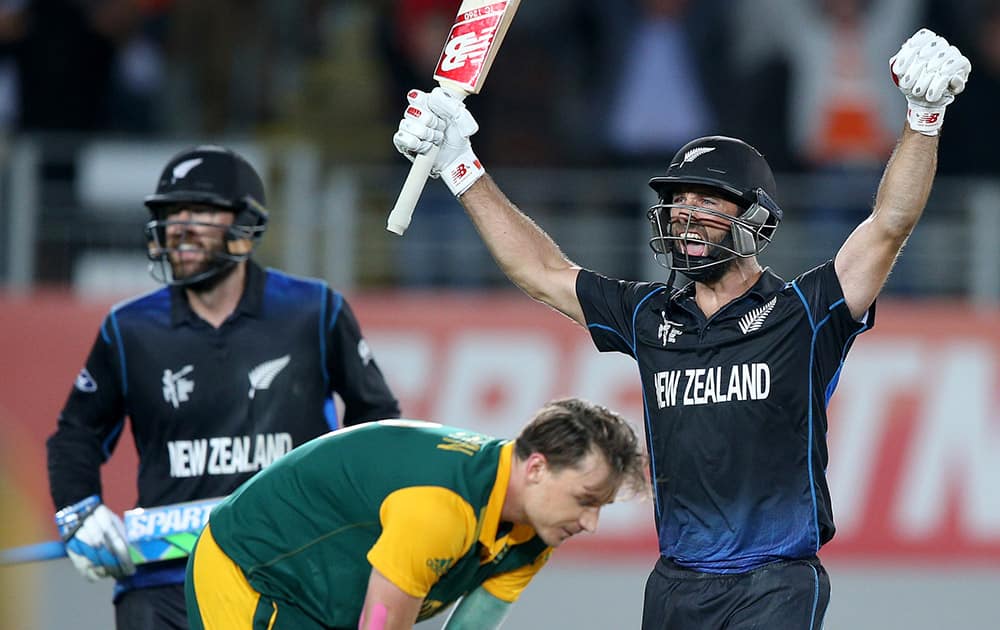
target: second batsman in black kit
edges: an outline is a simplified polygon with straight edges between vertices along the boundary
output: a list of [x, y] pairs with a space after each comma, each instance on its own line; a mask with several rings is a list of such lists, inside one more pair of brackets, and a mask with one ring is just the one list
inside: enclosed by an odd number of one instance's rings
[[[439, 88], [429, 94], [414, 90], [393, 142], [408, 157], [440, 144], [432, 169], [459, 199], [505, 274], [530, 296], [558, 310], [588, 329], [599, 350], [623, 352], [637, 359], [642, 386], [660, 556], [646, 584], [642, 630], [731, 630], [757, 628], [819, 630], [830, 596], [830, 581], [816, 554], [836, 531], [825, 473], [828, 461], [826, 408], [854, 339], [874, 324], [875, 302], [895, 261], [925, 207], [935, 172], [938, 136], [946, 108], [963, 89], [971, 68], [968, 60], [942, 38], [923, 28], [907, 41], [890, 61], [892, 77], [908, 103], [906, 125], [880, 183], [872, 214], [851, 233], [834, 258], [787, 282], [759, 264], [757, 256], [771, 241], [784, 215], [776, 200], [775, 180], [764, 157], [746, 142], [721, 135], [698, 138], [679, 149], [664, 172], [648, 182], [660, 199], [646, 214], [652, 228], [650, 244], [658, 260], [672, 271], [666, 283], [613, 280], [574, 265], [533, 221], [517, 209], [487, 175], [468, 138], [478, 127], [462, 103]], [[683, 273], [691, 282], [677, 290], [673, 287], [674, 272]]]
[[[145, 228], [154, 277], [169, 286], [115, 306], [104, 320], [84, 368], [80, 372], [48, 444], [48, 468], [57, 522], [73, 564], [89, 578], [115, 577], [116, 624], [119, 630], [187, 628], [183, 589], [185, 559], [132, 566], [121, 520], [102, 504], [100, 466], [111, 456], [128, 416], [139, 457], [138, 506], [150, 507], [224, 496], [292, 448], [340, 426], [399, 416], [399, 407], [375, 361], [353, 313], [343, 295], [318, 280], [299, 278], [259, 266], [249, 258], [268, 223], [263, 183], [251, 164], [229, 149], [204, 145], [178, 154], [166, 165], [154, 195], [145, 199], [152, 218]], [[333, 393], [344, 401], [343, 418], [338, 421]]]

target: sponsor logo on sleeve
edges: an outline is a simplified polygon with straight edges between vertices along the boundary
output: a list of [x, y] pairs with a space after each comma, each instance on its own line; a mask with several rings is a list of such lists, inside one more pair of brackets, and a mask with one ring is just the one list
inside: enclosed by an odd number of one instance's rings
[[86, 367], [83, 367], [77, 376], [74, 383], [74, 387], [78, 390], [85, 393], [92, 393], [97, 391], [98, 387], [96, 382], [88, 371]]
[[442, 577], [452, 565], [454, 561], [452, 558], [431, 558], [427, 560], [427, 565], [437, 577]]
[[366, 340], [362, 338], [358, 343], [357, 351], [363, 365], [366, 366], [373, 360], [373, 354], [371, 349]]

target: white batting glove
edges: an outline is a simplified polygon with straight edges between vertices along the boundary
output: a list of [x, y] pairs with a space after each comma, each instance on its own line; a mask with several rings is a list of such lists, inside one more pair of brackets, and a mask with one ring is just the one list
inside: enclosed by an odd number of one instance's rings
[[457, 197], [463, 193], [486, 172], [472, 149], [469, 137], [479, 130], [479, 126], [460, 99], [440, 87], [436, 87], [430, 94], [417, 90], [411, 90], [407, 96], [409, 104], [393, 138], [393, 142], [398, 151], [412, 161], [417, 154], [427, 153], [434, 145], [441, 146], [431, 170], [431, 177], [441, 177], [452, 193]]
[[948, 44], [947, 40], [926, 29], [920, 29], [904, 43], [898, 53], [888, 60], [893, 79], [908, 101], [907, 121], [911, 129], [925, 135], [933, 136], [938, 134], [943, 122], [945, 109], [965, 87], [971, 70], [971, 63], [956, 47]]
[[106, 577], [121, 578], [135, 573], [135, 567], [131, 559], [124, 526], [122, 520], [101, 502], [97, 494], [56, 512], [55, 520], [66, 546], [67, 554], [78, 571], [91, 582]]

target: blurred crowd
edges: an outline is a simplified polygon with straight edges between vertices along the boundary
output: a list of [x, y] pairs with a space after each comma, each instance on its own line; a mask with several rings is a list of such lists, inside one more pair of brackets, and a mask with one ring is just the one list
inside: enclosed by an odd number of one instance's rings
[[[996, 151], [987, 150], [999, 133], [986, 114], [1000, 88], [1000, 3], [992, 0], [548, 0], [523, 3], [481, 98], [469, 102], [483, 129], [477, 145], [494, 163], [514, 165], [659, 164], [687, 139], [708, 133], [738, 134], [763, 150], [777, 170], [814, 171], [862, 170], [883, 165], [900, 125], [901, 100], [886, 79], [886, 58], [920, 25], [929, 26], [959, 46], [973, 60], [973, 81], [946, 133], [962, 138], [944, 144], [943, 172], [990, 173], [997, 171]], [[459, 2], [451, 0], [0, 0], [0, 128], [8, 132], [71, 132], [145, 135], [306, 134], [347, 158], [368, 159], [389, 151], [387, 136], [377, 134], [394, 125], [408, 87], [431, 87], [431, 74]], [[380, 137], [379, 149], [368, 144]]]
[[[1000, 174], [1000, 127], [991, 113], [1000, 99], [1000, 1], [988, 0], [524, 0], [480, 97], [467, 101], [482, 127], [475, 140], [477, 152], [493, 166], [641, 167], [655, 173], [686, 140], [705, 134], [737, 135], [761, 149], [777, 172], [818, 175], [807, 214], [823, 234], [839, 240], [838, 231], [821, 228], [824, 221], [851, 226], [868, 213], [870, 196], [902, 125], [905, 102], [888, 79], [887, 58], [920, 26], [928, 26], [958, 46], [972, 60], [972, 79], [945, 127], [939, 171], [950, 176]], [[0, 139], [26, 133], [77, 139], [98, 135], [211, 139], [240, 136], [263, 140], [309, 138], [327, 160], [398, 164], [390, 140], [410, 87], [431, 88], [433, 70], [461, 0], [0, 0]], [[451, 215], [457, 242], [467, 242], [459, 232], [469, 227], [446, 195], [436, 201], [430, 186], [423, 202]], [[863, 200], [852, 208], [823, 201], [846, 197]], [[426, 219], [427, 229], [442, 232], [441, 225]], [[416, 236], [406, 246], [420, 246]]]

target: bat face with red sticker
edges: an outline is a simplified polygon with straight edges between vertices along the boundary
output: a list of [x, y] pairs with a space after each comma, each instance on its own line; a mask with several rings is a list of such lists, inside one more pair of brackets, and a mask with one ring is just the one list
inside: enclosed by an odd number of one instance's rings
[[[452, 92], [457, 98], [462, 99], [469, 94], [479, 93], [521, 0], [465, 0], [461, 5], [442, 52], [434, 74], [434, 79], [444, 88]], [[417, 156], [387, 222], [387, 230], [400, 235], [404, 233], [410, 222], [414, 208], [430, 173], [438, 148], [434, 147], [427, 153]]]
[[443, 50], [433, 78], [442, 86], [457, 92], [479, 93], [520, 0], [500, 0], [491, 2], [465, 2], [460, 9]]

